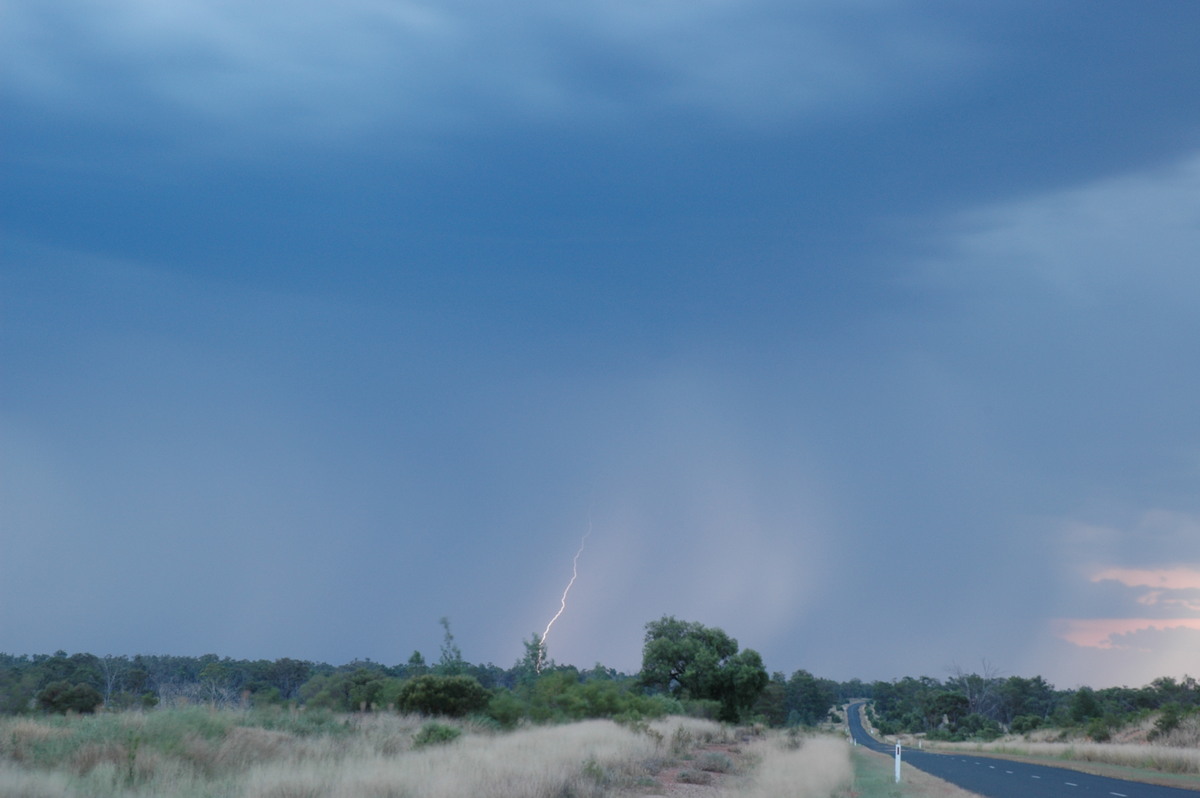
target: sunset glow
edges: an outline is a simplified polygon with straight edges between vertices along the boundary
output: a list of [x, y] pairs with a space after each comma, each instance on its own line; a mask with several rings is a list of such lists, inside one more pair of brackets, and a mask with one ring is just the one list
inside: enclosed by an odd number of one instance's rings
[[1129, 618], [1110, 619], [1099, 618], [1095, 619], [1057, 619], [1052, 624], [1056, 634], [1063, 639], [1078, 646], [1105, 649], [1113, 648], [1116, 644], [1113, 638], [1120, 635], [1146, 630], [1156, 630], [1183, 629], [1200, 630], [1200, 618], [1163, 620], [1159, 619]]

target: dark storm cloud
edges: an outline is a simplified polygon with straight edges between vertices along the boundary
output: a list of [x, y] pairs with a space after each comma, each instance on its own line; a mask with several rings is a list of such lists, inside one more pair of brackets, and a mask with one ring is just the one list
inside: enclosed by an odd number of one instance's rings
[[[437, 642], [437, 617], [451, 615], [468, 658], [508, 663], [555, 608], [580, 533], [595, 523], [569, 609], [554, 629], [558, 660], [637, 668], [640, 624], [667, 612], [724, 627], [778, 668], [885, 678], [987, 659], [1011, 670], [1057, 661], [1113, 679], [1154, 670], [1154, 660], [1063, 641], [1051, 620], [1129, 618], [1130, 589], [1087, 581], [1103, 568], [1195, 566], [1200, 433], [1190, 401], [1195, 396], [1197, 123], [1194, 4], [1034, 4], [679, 2], [491, 5], [468, 2], [65, 3], [0, 1], [4, 117], [3, 274], [4, 608], [42, 581], [51, 551], [69, 551], [60, 573], [97, 612], [75, 619], [68, 599], [3, 619], [19, 649], [216, 650], [232, 655], [402, 659]], [[169, 590], [183, 579], [212, 586], [219, 599]], [[117, 590], [109, 576], [124, 567], [151, 575]], [[895, 619], [906, 610], [932, 619], [917, 632]], [[140, 606], [153, 613], [152, 633], [128, 621]]]

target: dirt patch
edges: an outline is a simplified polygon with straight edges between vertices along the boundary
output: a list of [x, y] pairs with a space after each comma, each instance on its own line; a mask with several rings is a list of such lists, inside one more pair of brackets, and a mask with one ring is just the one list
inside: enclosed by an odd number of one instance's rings
[[648, 777], [654, 783], [646, 784], [630, 795], [664, 798], [712, 798], [720, 794], [749, 767], [743, 745], [727, 743], [698, 744], [684, 756], [663, 763]]

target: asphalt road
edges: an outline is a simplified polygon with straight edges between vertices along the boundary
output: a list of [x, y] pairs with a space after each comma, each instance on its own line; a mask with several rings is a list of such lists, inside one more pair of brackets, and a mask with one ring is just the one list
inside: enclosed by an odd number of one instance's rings
[[[1185, 789], [1152, 785], [1092, 775], [1068, 769], [1029, 764], [994, 758], [973, 756], [967, 753], [932, 753], [904, 748], [901, 753], [902, 766], [912, 766], [969, 791], [991, 798], [1198, 798], [1199, 792]], [[870, 736], [862, 726], [857, 703], [849, 707], [848, 718], [851, 734], [858, 744], [894, 756], [896, 745], [883, 743]]]

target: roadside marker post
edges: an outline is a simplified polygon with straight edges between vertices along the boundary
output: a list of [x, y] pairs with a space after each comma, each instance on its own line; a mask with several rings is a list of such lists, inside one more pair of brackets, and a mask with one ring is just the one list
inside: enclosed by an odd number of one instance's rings
[[897, 742], [895, 749], [895, 783], [901, 783], [901, 744]]

